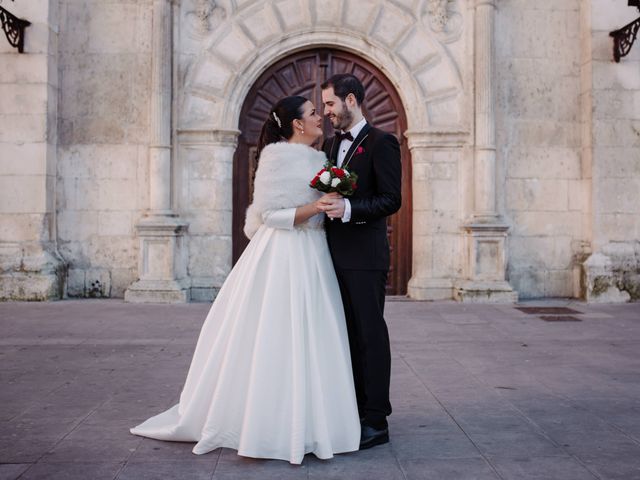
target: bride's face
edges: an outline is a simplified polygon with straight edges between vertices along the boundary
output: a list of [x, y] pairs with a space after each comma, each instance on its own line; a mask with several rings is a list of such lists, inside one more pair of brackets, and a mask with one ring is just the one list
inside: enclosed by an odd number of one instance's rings
[[294, 120], [294, 135], [298, 135], [305, 138], [309, 142], [304, 142], [310, 144], [323, 134], [322, 127], [322, 117], [317, 113], [313, 104], [309, 101], [303, 104], [303, 114], [301, 119]]

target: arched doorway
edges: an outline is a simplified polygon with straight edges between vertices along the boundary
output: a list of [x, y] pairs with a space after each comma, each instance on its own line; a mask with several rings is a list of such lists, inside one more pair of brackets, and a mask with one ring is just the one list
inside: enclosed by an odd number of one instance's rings
[[[365, 88], [364, 114], [367, 119], [373, 125], [396, 135], [401, 144], [403, 171], [402, 190], [403, 200], [402, 209], [388, 220], [388, 232], [391, 249], [391, 264], [387, 289], [388, 294], [399, 295], [406, 294], [407, 283], [411, 275], [412, 237], [411, 227], [412, 223], [411, 169], [410, 152], [403, 134], [408, 129], [404, 109], [396, 89], [381, 71], [357, 55], [335, 49], [320, 48], [295, 53], [275, 63], [261, 75], [252, 87], [243, 104], [239, 121], [240, 134], [233, 167], [233, 264], [237, 261], [248, 242], [242, 231], [246, 209], [252, 198], [254, 173], [257, 163], [255, 152], [260, 130], [273, 104], [279, 99], [288, 95], [301, 95], [307, 97], [321, 110], [321, 84], [334, 73], [353, 73], [362, 81]], [[325, 119], [324, 129], [327, 136], [333, 132], [329, 122]]]

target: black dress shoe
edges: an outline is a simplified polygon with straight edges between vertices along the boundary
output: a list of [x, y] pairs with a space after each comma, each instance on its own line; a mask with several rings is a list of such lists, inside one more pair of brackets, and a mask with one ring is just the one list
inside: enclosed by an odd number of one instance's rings
[[383, 429], [379, 430], [367, 425], [362, 425], [361, 430], [361, 437], [359, 449], [362, 450], [367, 449], [373, 447], [377, 445], [384, 444], [389, 442], [389, 435], [388, 428]]

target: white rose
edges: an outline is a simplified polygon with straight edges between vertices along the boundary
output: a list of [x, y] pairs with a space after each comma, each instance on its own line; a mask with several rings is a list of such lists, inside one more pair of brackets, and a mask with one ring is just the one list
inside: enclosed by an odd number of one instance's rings
[[331, 187], [335, 187], [334, 188], [338, 186], [341, 180], [338, 178], [334, 178], [331, 183]]
[[327, 185], [330, 183], [331, 177], [330, 173], [327, 171], [326, 171], [321, 174], [319, 179], [323, 184]]

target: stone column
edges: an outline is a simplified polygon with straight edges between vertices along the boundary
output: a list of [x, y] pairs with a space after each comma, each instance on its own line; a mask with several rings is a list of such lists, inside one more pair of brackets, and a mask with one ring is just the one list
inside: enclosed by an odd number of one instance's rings
[[24, 54], [10, 46], [3, 32], [0, 33], [1, 96], [0, 111], [0, 300], [41, 300], [60, 299], [64, 293], [66, 266], [57, 249], [56, 214], [57, 128], [58, 106], [58, 33], [59, 29], [58, 0], [33, 0], [29, 2], [3, 3], [11, 13], [32, 23], [25, 31]]
[[186, 269], [186, 253], [184, 243], [184, 235], [187, 230], [187, 224], [178, 217], [171, 207], [172, 101], [172, 85], [173, 67], [172, 60], [173, 38], [173, 6], [171, 0], [154, 0], [153, 6], [151, 116], [151, 134], [149, 150], [149, 209], [136, 226], [140, 240], [139, 265], [139, 280], [130, 286], [125, 293], [125, 300], [129, 302], [156, 302], [167, 303], [186, 302], [191, 298]]
[[412, 275], [408, 285], [408, 295], [415, 300], [438, 300], [451, 299], [453, 295], [454, 280], [456, 273], [456, 260], [459, 256], [460, 224], [458, 211], [457, 172], [464, 145], [468, 143], [468, 132], [452, 131], [440, 132], [410, 131], [405, 133], [411, 153], [412, 169], [413, 221], [412, 227], [413, 237]]
[[474, 45], [475, 113], [474, 172], [474, 212], [464, 227], [466, 235], [466, 249], [467, 264], [465, 270], [465, 279], [456, 286], [455, 298], [462, 301], [483, 301], [512, 302], [517, 300], [517, 294], [505, 280], [506, 264], [506, 244], [508, 227], [498, 214], [496, 204], [495, 83], [494, 17], [497, 0], [476, 0], [475, 6]]

